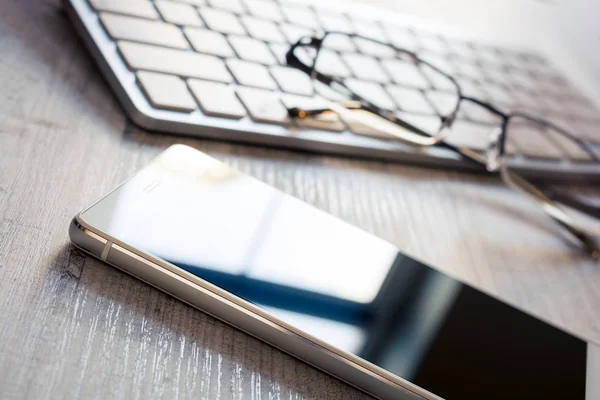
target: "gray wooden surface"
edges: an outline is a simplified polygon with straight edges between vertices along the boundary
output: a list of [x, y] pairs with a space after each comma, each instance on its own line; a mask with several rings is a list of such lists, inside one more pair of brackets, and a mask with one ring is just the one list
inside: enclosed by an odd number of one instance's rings
[[129, 123], [66, 19], [46, 0], [3, 0], [0, 4], [0, 398], [68, 398], [335, 399], [363, 399], [369, 397], [312, 368], [77, 251], [68, 242], [67, 227], [74, 214], [141, 167], [168, 145], [179, 142], [191, 145], [297, 197], [398, 245], [403, 251], [579, 335], [600, 342], [600, 268], [557, 234], [558, 230], [536, 207], [490, 178], [397, 165], [357, 161], [147, 133]]

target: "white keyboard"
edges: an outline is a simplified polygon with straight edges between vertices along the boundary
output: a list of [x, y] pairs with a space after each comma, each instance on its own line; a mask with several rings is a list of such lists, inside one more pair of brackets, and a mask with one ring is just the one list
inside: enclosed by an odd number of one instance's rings
[[[589, 142], [600, 144], [600, 114], [589, 100], [581, 95], [542, 57], [533, 53], [497, 47], [430, 29], [398, 17], [368, 13], [351, 14], [334, 9], [270, 0], [66, 0], [66, 10], [130, 118], [139, 125], [150, 130], [335, 154], [411, 163], [443, 168], [474, 169], [478, 167], [444, 148], [418, 148], [379, 137], [377, 132], [333, 118], [326, 120], [289, 120], [286, 107], [316, 104], [319, 95], [334, 100], [340, 96], [325, 86], [313, 83], [304, 73], [286, 66], [285, 53], [298, 38], [322, 30], [353, 32], [418, 52], [422, 57], [456, 76], [466, 94], [492, 102], [505, 110], [516, 109], [551, 119]], [[449, 99], [445, 86], [423, 75], [401, 70], [401, 65], [358, 43], [346, 50], [340, 42], [340, 49], [332, 51], [326, 64], [333, 74], [347, 77], [354, 90], [378, 99], [383, 107], [395, 110], [410, 122], [422, 127], [439, 123], [435, 111], [443, 110]], [[532, 130], [511, 136], [508, 150], [513, 156], [510, 162], [520, 172], [534, 179], [600, 181], [600, 166], [576, 146], [560, 138], [546, 138]], [[479, 108], [465, 104], [447, 141], [451, 144], [481, 152], [485, 151], [493, 126], [499, 121]]]

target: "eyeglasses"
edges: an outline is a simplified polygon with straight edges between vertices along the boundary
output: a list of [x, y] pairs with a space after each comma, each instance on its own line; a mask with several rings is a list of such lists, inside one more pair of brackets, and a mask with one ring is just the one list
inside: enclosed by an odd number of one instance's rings
[[[508, 162], [508, 137], [533, 129], [547, 139], [551, 137], [566, 141], [585, 152], [592, 161], [600, 162], [600, 155], [590, 144], [550, 121], [521, 112], [507, 113], [487, 101], [464, 95], [461, 86], [454, 77], [411, 51], [360, 35], [337, 32], [325, 32], [321, 37], [301, 37], [286, 54], [287, 65], [302, 71], [344, 100], [340, 101], [322, 99], [317, 107], [288, 107], [289, 116], [296, 119], [325, 118], [334, 114], [350, 124], [357, 124], [378, 133], [378, 137], [401, 141], [417, 146], [439, 146], [444, 147], [483, 167], [490, 173], [499, 174], [505, 184], [537, 202], [548, 215], [580, 242], [593, 259], [600, 259], [600, 250], [591, 236], [600, 236], [600, 230], [591, 223], [589, 217], [600, 223], [600, 209], [584, 203], [573, 197], [531, 182], [514, 172]], [[390, 109], [377, 95], [381, 86], [374, 83], [369, 87], [351, 77], [345, 65], [350, 64], [354, 65], [354, 75], [365, 75], [366, 80], [377, 81], [377, 65], [369, 65], [369, 60], [353, 52], [357, 47], [362, 52], [376, 57], [395, 81], [425, 77], [437, 88], [444, 89], [443, 98], [436, 113], [439, 121], [435, 127], [422, 127]], [[498, 118], [499, 123], [492, 132], [487, 150], [481, 153], [469, 148], [454, 145], [445, 139], [452, 136], [452, 128], [458, 114], [467, 105], [485, 110]], [[342, 53], [346, 57], [344, 65], [340, 59]]]

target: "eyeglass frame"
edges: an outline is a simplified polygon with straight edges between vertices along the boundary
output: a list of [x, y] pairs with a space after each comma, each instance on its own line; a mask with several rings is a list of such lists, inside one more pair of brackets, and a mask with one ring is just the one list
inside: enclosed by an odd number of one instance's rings
[[[285, 56], [288, 65], [299, 70], [336, 91], [332, 83], [343, 87], [358, 106], [353, 107], [366, 111], [424, 137], [423, 143], [412, 142], [407, 139], [399, 139], [414, 145], [427, 146], [437, 145], [454, 151], [471, 162], [484, 166], [487, 172], [500, 175], [501, 179], [510, 187], [536, 200], [550, 217], [566, 229], [583, 244], [587, 252], [595, 259], [600, 259], [600, 250], [581, 226], [557, 204], [567, 205], [600, 219], [600, 209], [584, 203], [571, 196], [546, 191], [509, 170], [506, 155], [507, 130], [511, 119], [520, 118], [539, 125], [545, 129], [551, 129], [577, 144], [596, 162], [600, 162], [600, 154], [586, 141], [576, 137], [571, 133], [550, 121], [522, 112], [505, 112], [489, 102], [470, 96], [464, 95], [460, 84], [454, 77], [407, 49], [399, 48], [391, 44], [357, 34], [334, 31], [325, 31], [321, 37], [307, 36], [299, 38], [290, 48]], [[390, 111], [376, 105], [353, 92], [337, 77], [326, 75], [316, 70], [317, 60], [327, 35], [337, 34], [372, 42], [393, 49], [396, 55], [404, 53], [417, 67], [422, 64], [444, 77], [455, 86], [456, 92], [458, 98], [453, 110], [446, 116], [438, 114], [442, 124], [435, 136], [399, 118]], [[471, 150], [453, 145], [444, 141], [455, 121], [463, 101], [467, 101], [482, 107], [502, 120], [492, 136], [486, 158]], [[314, 63], [310, 66], [302, 62], [294, 52], [298, 48], [315, 48]], [[289, 117], [298, 118], [302, 110], [296, 107], [288, 108]], [[312, 116], [329, 110], [312, 110]], [[335, 103], [331, 101], [332, 111], [336, 111]], [[432, 138], [431, 143], [425, 143], [426, 138]]]

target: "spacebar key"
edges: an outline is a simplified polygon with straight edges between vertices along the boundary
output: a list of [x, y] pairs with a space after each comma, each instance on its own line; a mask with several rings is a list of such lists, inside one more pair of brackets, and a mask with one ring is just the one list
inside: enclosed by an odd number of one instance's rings
[[238, 96], [246, 108], [252, 120], [259, 122], [264, 122], [273, 124], [288, 125], [290, 121], [287, 110], [281, 102], [277, 94], [273, 92], [248, 87], [238, 86], [236, 90]]
[[120, 53], [129, 67], [134, 70], [147, 70], [186, 77], [203, 79], [227, 83], [232, 82], [232, 77], [226, 68], [224, 62], [216, 57], [212, 56], [149, 45], [123, 41], [119, 41], [118, 48]]

